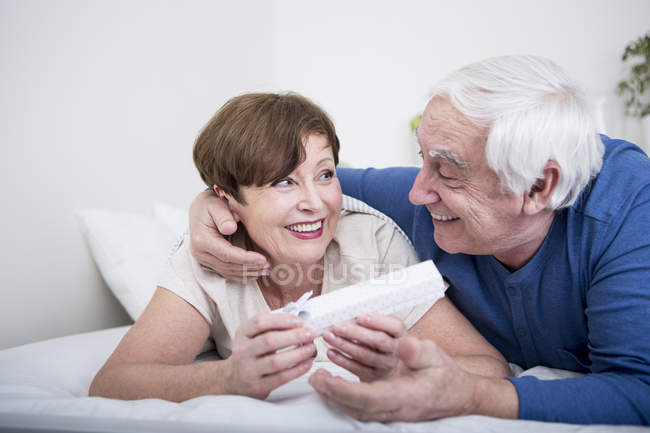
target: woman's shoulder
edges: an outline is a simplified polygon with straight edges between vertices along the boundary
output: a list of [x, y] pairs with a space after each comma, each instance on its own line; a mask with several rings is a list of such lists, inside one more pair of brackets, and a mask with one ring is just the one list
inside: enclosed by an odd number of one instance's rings
[[185, 234], [175, 249], [171, 254], [169, 258], [170, 267], [184, 283], [210, 281], [214, 284], [221, 285], [226, 281], [217, 274], [204, 269], [191, 254], [190, 249], [190, 243], [189, 234]]
[[164, 275], [172, 274], [174, 277], [171, 284], [173, 287], [169, 289], [178, 294], [184, 293], [186, 299], [188, 294], [195, 298], [203, 298], [207, 303], [222, 304], [232, 296], [232, 292], [236, 293], [245, 284], [235, 281], [231, 281], [224, 278], [218, 274], [200, 265], [192, 255], [189, 246], [190, 242], [189, 235], [186, 235], [180, 242], [177, 248], [169, 257], [169, 265]]
[[[401, 237], [395, 224], [391, 221], [368, 213], [343, 210], [341, 213], [336, 233], [334, 239], [339, 246], [341, 256], [353, 256], [358, 258], [379, 260], [384, 254], [386, 249], [392, 243], [396, 237]], [[406, 239], [402, 239], [397, 241], [407, 243]]]

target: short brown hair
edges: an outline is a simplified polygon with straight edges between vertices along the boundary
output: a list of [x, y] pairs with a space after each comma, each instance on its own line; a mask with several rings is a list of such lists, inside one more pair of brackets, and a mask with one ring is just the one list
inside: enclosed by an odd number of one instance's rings
[[335, 164], [338, 164], [339, 141], [333, 123], [322, 109], [306, 98], [298, 94], [251, 93], [235, 97], [226, 102], [209, 121], [196, 140], [193, 151], [193, 159], [203, 181], [210, 187], [215, 185], [244, 205], [239, 189], [240, 186], [261, 186], [287, 176], [305, 160], [304, 141], [312, 134], [319, 134], [325, 137], [331, 147]]

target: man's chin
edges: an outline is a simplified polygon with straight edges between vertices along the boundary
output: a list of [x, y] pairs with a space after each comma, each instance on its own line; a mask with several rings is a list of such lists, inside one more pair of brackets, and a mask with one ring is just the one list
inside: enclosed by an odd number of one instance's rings
[[437, 246], [441, 249], [447, 253], [452, 254], [456, 254], [462, 252], [460, 246], [455, 242], [444, 239], [439, 239], [434, 235], [434, 240]]

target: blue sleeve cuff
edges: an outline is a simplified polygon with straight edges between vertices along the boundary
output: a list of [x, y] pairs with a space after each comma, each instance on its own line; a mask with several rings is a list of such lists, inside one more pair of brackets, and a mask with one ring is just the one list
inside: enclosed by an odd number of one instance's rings
[[519, 401], [519, 418], [529, 420], [583, 424], [648, 424], [650, 416], [650, 401], [647, 397], [650, 386], [639, 376], [611, 373], [589, 374], [582, 377], [550, 380], [541, 380], [532, 376], [526, 376], [515, 378], [508, 378], [516, 389]]

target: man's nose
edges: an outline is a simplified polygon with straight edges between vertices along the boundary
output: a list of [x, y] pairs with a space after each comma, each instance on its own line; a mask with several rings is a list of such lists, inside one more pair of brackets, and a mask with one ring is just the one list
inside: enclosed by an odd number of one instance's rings
[[409, 200], [416, 205], [422, 205], [435, 203], [440, 201], [440, 197], [435, 190], [435, 183], [433, 178], [426, 176], [422, 168], [420, 169], [409, 193]]

